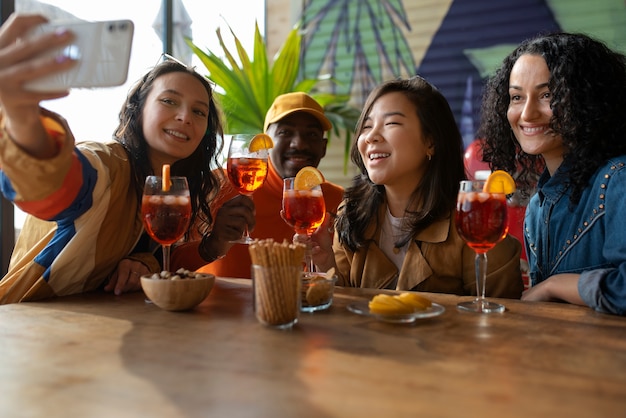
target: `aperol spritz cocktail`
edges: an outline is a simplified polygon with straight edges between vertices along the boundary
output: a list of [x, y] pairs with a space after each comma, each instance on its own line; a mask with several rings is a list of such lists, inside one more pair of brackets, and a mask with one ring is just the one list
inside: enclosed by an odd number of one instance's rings
[[458, 309], [487, 313], [504, 311], [505, 306], [485, 300], [485, 289], [487, 265], [487, 257], [486, 253], [507, 235], [508, 229], [507, 201], [505, 193], [492, 193], [483, 191], [485, 181], [461, 181], [458, 195], [455, 219], [458, 232], [462, 238], [476, 253], [476, 266], [477, 298], [471, 302], [463, 302], [458, 304]]
[[[236, 134], [232, 136], [229, 148], [227, 162], [227, 172], [229, 180], [238, 192], [238, 193], [249, 196], [255, 191], [262, 186], [267, 176], [268, 168], [268, 149], [271, 148], [271, 139], [263, 134]], [[233, 242], [248, 244], [253, 242], [246, 227], [242, 238]]]
[[325, 203], [321, 189], [318, 187], [311, 190], [297, 190], [285, 188], [283, 192], [283, 206], [284, 218], [287, 223], [294, 228], [296, 233], [310, 235], [314, 233], [323, 222], [325, 214]]
[[263, 185], [267, 174], [267, 159], [257, 158], [235, 157], [229, 157], [227, 164], [228, 175], [231, 182], [239, 194], [250, 195], [256, 190]]
[[311, 255], [311, 236], [320, 226], [323, 222], [326, 214], [325, 202], [322, 191], [321, 186], [317, 185], [308, 189], [303, 190], [294, 188], [294, 184], [295, 178], [285, 178], [283, 182], [282, 216], [286, 223], [294, 229], [296, 233], [306, 235], [308, 239], [306, 243], [305, 260], [306, 267], [308, 272], [315, 272], [315, 267]]
[[163, 188], [163, 179], [159, 176], [148, 176], [145, 183], [141, 209], [144, 226], [151, 238], [163, 246], [163, 271], [170, 271], [170, 246], [182, 238], [189, 227], [191, 212], [191, 201], [186, 177], [170, 177], [170, 184], [168, 188]]

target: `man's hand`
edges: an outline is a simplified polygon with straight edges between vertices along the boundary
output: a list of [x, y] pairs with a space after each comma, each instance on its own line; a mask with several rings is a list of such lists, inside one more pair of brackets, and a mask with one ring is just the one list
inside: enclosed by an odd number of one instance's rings
[[243, 195], [238, 195], [224, 203], [218, 210], [210, 235], [202, 240], [203, 247], [201, 253], [208, 261], [212, 261], [225, 254], [232, 245], [231, 241], [240, 240], [247, 226], [248, 230], [254, 229], [256, 223], [255, 216], [255, 207], [251, 198]]

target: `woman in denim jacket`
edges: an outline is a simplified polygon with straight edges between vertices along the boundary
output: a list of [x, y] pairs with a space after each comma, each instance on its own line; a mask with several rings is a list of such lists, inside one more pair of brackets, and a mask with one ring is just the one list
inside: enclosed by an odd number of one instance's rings
[[562, 301], [589, 306], [600, 312], [626, 315], [626, 89], [626, 57], [606, 47], [603, 43], [581, 34], [558, 33], [538, 37], [524, 42], [506, 58], [494, 77], [489, 80], [483, 101], [481, 135], [485, 140], [484, 159], [495, 169], [503, 169], [516, 176], [519, 188], [529, 194], [536, 185], [537, 189], [527, 208], [525, 223], [525, 243], [529, 260], [533, 287], [524, 293], [522, 299], [534, 301]]

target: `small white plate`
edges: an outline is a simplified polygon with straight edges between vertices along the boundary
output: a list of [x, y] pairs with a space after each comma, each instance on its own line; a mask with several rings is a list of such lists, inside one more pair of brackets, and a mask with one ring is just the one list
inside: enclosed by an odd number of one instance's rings
[[428, 309], [408, 314], [392, 315], [384, 315], [371, 313], [368, 306], [369, 300], [364, 300], [347, 305], [347, 309], [352, 312], [361, 315], [370, 316], [381, 321], [392, 323], [410, 323], [414, 322], [418, 319], [424, 319], [438, 316], [445, 312], [445, 308], [441, 305], [434, 303]]

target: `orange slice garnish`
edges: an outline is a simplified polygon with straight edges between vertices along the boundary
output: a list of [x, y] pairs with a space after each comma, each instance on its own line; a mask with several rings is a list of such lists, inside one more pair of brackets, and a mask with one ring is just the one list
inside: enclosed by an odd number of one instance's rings
[[171, 186], [170, 169], [170, 165], [165, 163], [162, 167], [162, 191], [165, 192], [169, 191]]
[[309, 190], [316, 186], [324, 183], [325, 179], [322, 173], [316, 168], [312, 166], [306, 166], [299, 170], [295, 177], [294, 182], [294, 189], [299, 190]]
[[249, 152], [257, 152], [264, 149], [268, 149], [273, 148], [274, 144], [272, 139], [269, 135], [261, 133], [254, 136], [251, 141], [249, 145]]
[[483, 188], [483, 192], [489, 193], [493, 193], [510, 194], [514, 193], [516, 189], [516, 185], [514, 179], [506, 172], [502, 170], [496, 170], [490, 174], [484, 184]]

